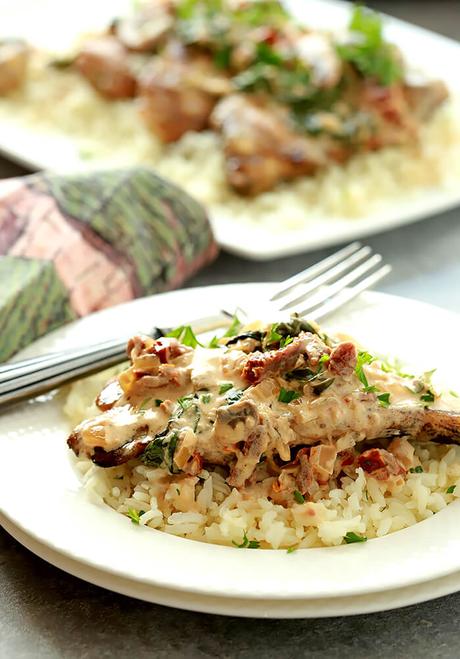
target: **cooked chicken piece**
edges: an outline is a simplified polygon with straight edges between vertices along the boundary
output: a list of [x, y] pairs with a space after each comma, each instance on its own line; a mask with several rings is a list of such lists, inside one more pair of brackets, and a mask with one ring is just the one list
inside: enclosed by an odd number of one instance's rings
[[342, 73], [342, 64], [332, 41], [325, 35], [318, 32], [313, 32], [304, 34], [296, 41], [295, 46], [299, 59], [306, 64], [310, 68], [312, 77], [312, 83], [320, 88], [328, 89], [336, 86], [340, 80]]
[[268, 444], [268, 438], [264, 431], [263, 425], [257, 425], [253, 432], [246, 440], [241, 450], [236, 451], [236, 462], [232, 465], [227, 482], [233, 487], [243, 487], [247, 480], [250, 478], [266, 449]]
[[106, 411], [110, 409], [120, 400], [123, 395], [123, 390], [121, 387], [117, 378], [115, 378], [108, 382], [99, 394], [96, 399], [96, 404], [98, 408], [102, 411]]
[[318, 489], [318, 483], [314, 476], [314, 470], [309, 459], [308, 451], [306, 449], [302, 449], [298, 452], [296, 460], [300, 463], [298, 468], [295, 482], [297, 487], [302, 495], [313, 495]]
[[418, 140], [419, 124], [409, 105], [402, 85], [396, 84], [389, 86], [381, 86], [372, 81], [365, 80], [360, 87], [356, 102], [361, 110], [371, 113], [374, 120], [374, 131], [368, 142], [364, 147], [375, 150], [388, 146], [399, 146]]
[[114, 37], [108, 36], [86, 42], [75, 60], [75, 66], [79, 71], [100, 94], [109, 99], [120, 99], [134, 97], [136, 89], [136, 79], [129, 67], [126, 48]]
[[414, 462], [414, 457], [415, 451], [414, 447], [410, 444], [406, 438], [396, 438], [390, 443], [388, 447], [388, 451], [393, 454], [402, 466], [407, 470], [413, 466]]
[[235, 94], [224, 98], [216, 107], [211, 118], [212, 126], [222, 133], [226, 160], [226, 171], [229, 184], [241, 194], [255, 195], [272, 188], [281, 181], [312, 174], [319, 168], [325, 165], [327, 161], [324, 151], [318, 141], [297, 134], [291, 127], [286, 113], [279, 108], [254, 97]]
[[314, 334], [303, 332], [289, 344], [281, 349], [264, 352], [257, 351], [249, 355], [242, 372], [242, 377], [246, 379], [249, 383], [254, 384], [267, 377], [277, 374], [281, 374], [293, 369], [300, 357], [305, 357], [311, 366], [316, 367], [320, 358], [324, 354], [328, 355], [330, 350], [319, 337]]
[[229, 92], [229, 82], [225, 75], [215, 70], [210, 59], [206, 56], [195, 56], [186, 58], [180, 51], [178, 57], [176, 53], [155, 58], [140, 76], [139, 83], [139, 105], [141, 115], [149, 129], [162, 141], [167, 143], [177, 141], [186, 132], [203, 130], [208, 126], [209, 118], [219, 96]]
[[24, 41], [17, 39], [0, 40], [0, 96], [18, 89], [25, 81], [30, 51], [28, 46]]
[[439, 80], [429, 82], [423, 81], [414, 81], [404, 85], [403, 90], [408, 103], [411, 110], [419, 120], [424, 121], [429, 120], [437, 108], [447, 100], [449, 93], [445, 83]]
[[293, 425], [297, 434], [293, 444], [314, 444], [321, 442], [337, 441], [341, 438], [352, 437], [354, 443], [364, 440], [371, 440], [401, 436], [407, 436], [421, 442], [434, 441], [453, 441], [460, 444], [460, 413], [429, 409], [411, 404], [396, 405], [383, 408], [374, 394], [357, 391], [341, 396], [328, 391], [319, 399], [304, 414], [300, 413]]
[[[79, 425], [69, 437], [68, 444], [76, 453], [85, 455], [101, 466], [117, 465], [148, 452], [153, 445], [153, 460], [167, 459], [183, 472], [196, 476], [205, 463], [221, 465], [229, 469], [228, 484], [239, 489], [255, 479], [265, 456], [269, 475], [277, 477], [273, 485], [274, 498], [281, 503], [296, 488], [303, 495], [311, 496], [343, 471], [351, 476], [358, 465], [371, 475], [393, 482], [414, 464], [414, 450], [407, 440], [460, 443], [460, 413], [425, 407], [420, 391], [430, 392], [428, 399], [436, 405], [436, 396], [422, 383], [422, 390], [408, 387], [411, 382], [397, 373], [382, 370], [379, 361], [361, 363], [357, 371], [357, 347], [351, 340], [328, 346], [319, 334], [303, 330], [293, 321], [288, 324], [277, 324], [281, 333], [288, 329], [299, 332], [288, 345], [276, 350], [257, 351], [247, 354], [231, 345], [217, 349], [189, 348], [174, 338], [135, 337], [127, 344], [131, 365], [101, 392], [97, 401], [104, 413]], [[390, 440], [386, 449], [367, 448], [358, 460], [358, 449], [363, 442]], [[256, 334], [258, 348], [265, 345], [272, 330]]]
[[233, 454], [237, 459], [232, 468], [228, 481], [230, 485], [237, 487], [242, 485], [250, 477], [267, 445], [267, 438], [264, 434], [262, 421], [256, 406], [252, 401], [240, 400], [239, 402], [219, 408], [216, 413], [216, 420], [211, 440], [230, 458]]
[[[91, 454], [92, 461], [99, 466], [104, 467], [111, 467], [120, 465], [141, 455], [149, 443], [153, 440], [152, 436], [148, 434], [149, 426], [141, 426], [135, 430], [131, 439], [118, 448], [108, 451], [99, 446], [95, 446]], [[80, 433], [73, 432], [68, 439], [68, 446], [73, 449], [77, 456], [85, 452], [82, 449], [82, 438]]]
[[240, 400], [239, 402], [221, 407], [216, 412], [216, 420], [213, 433], [215, 442], [227, 450], [241, 441], [246, 441], [260, 422], [259, 414], [256, 406], [252, 401], [244, 400]]
[[143, 6], [132, 15], [116, 20], [113, 28], [113, 32], [126, 48], [133, 51], [140, 52], [152, 52], [162, 45], [174, 26], [173, 3], [169, 0], [155, 0], [149, 4]]
[[176, 338], [167, 336], [154, 339], [148, 336], [136, 336], [128, 341], [127, 352], [135, 372], [144, 374], [148, 373], [157, 372], [160, 364], [167, 364], [171, 362], [176, 358], [181, 356], [190, 351], [190, 349], [180, 343]]
[[123, 372], [118, 378], [120, 386], [127, 397], [131, 400], [139, 403], [148, 398], [164, 399], [176, 395], [176, 397], [183, 395], [184, 389], [188, 387], [191, 381], [190, 371], [188, 367], [189, 358], [191, 358], [191, 349], [179, 343], [174, 337], [162, 337], [156, 340], [146, 336], [141, 337], [137, 336], [129, 341], [127, 350], [131, 360], [131, 368]]

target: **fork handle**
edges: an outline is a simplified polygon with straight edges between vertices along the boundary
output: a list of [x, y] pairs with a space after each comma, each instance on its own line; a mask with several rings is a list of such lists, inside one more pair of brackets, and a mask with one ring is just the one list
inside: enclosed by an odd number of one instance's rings
[[[28, 364], [21, 369], [22, 373], [17, 377], [12, 377], [4, 381], [0, 378], [0, 405], [9, 404], [44, 393], [69, 382], [121, 363], [127, 359], [126, 350], [126, 342], [116, 341], [110, 346], [75, 355], [69, 354], [65, 360], [62, 354], [58, 353], [51, 358], [35, 363]], [[13, 375], [15, 371], [8, 371], [8, 375]]]
[[[116, 339], [91, 346], [62, 352], [53, 353], [6, 365], [0, 368], [0, 406], [9, 404], [47, 392], [59, 386], [118, 364], [127, 360], [126, 347], [127, 340]], [[200, 333], [224, 327], [229, 325], [229, 319], [223, 315], [196, 319], [190, 323], [195, 333]], [[156, 338], [169, 330], [164, 331], [156, 329], [150, 334]]]

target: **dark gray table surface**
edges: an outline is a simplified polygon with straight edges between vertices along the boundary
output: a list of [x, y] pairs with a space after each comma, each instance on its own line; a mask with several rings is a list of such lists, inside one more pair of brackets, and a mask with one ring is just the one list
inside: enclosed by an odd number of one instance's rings
[[[294, 657], [303, 656], [326, 657], [460, 657], [460, 594], [391, 612], [343, 618], [308, 620], [250, 620], [193, 613], [152, 605], [106, 591], [72, 577], [40, 560], [0, 529], [0, 657], [141, 657], [152, 655], [159, 657]], [[393, 273], [379, 288], [383, 291], [407, 296], [437, 304], [453, 311], [460, 311], [460, 210], [455, 210], [413, 225], [373, 237], [367, 241], [395, 266]], [[224, 254], [211, 266], [197, 275], [190, 285], [248, 281], [278, 280], [317, 260], [332, 250], [323, 251], [268, 263], [253, 263]], [[371, 4], [386, 12], [435, 30], [460, 40], [460, 4], [458, 0], [418, 1], [380, 0]], [[0, 178], [25, 173], [20, 167], [0, 159]]]

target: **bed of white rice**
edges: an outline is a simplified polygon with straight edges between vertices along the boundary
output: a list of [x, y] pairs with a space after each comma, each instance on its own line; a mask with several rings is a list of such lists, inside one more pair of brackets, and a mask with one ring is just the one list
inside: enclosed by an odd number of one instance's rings
[[312, 178], [305, 178], [280, 186], [249, 201], [231, 192], [225, 179], [223, 155], [218, 136], [212, 132], [188, 133], [177, 143], [164, 147], [145, 129], [138, 115], [136, 103], [132, 101], [107, 102], [101, 97], [76, 73], [69, 71], [58, 71], [47, 66], [43, 56], [36, 54], [28, 81], [24, 89], [6, 99], [0, 99], [0, 118], [46, 133], [68, 135], [88, 167], [116, 166], [140, 163], [154, 166], [161, 174], [177, 183], [205, 204], [217, 216], [237, 221], [258, 223], [275, 232], [298, 228], [318, 218], [359, 217], [394, 202], [399, 197], [407, 198], [425, 188], [433, 186], [458, 186], [460, 179], [460, 114], [458, 103], [451, 102], [439, 111], [433, 120], [424, 127], [420, 145], [403, 148], [389, 148], [379, 152], [357, 156], [344, 166], [334, 166]]
[[[235, 489], [230, 488], [219, 471], [202, 471], [197, 484], [192, 477], [170, 476], [166, 470], [147, 467], [137, 460], [116, 468], [102, 469], [83, 458], [75, 461], [85, 487], [92, 494], [122, 514], [139, 513], [139, 523], [168, 533], [201, 541], [225, 545], [240, 544], [244, 537], [259, 542], [261, 548], [301, 548], [338, 545], [343, 543], [345, 534], [352, 532], [371, 538], [379, 537], [410, 526], [435, 514], [460, 495], [460, 447], [420, 445], [415, 449], [424, 472], [408, 473], [406, 482], [390, 494], [384, 492], [384, 485], [357, 469], [355, 480], [347, 477], [342, 480], [342, 488], [331, 490], [328, 498], [302, 504], [295, 503], [290, 509], [274, 504], [266, 498], [246, 499]], [[99, 375], [73, 384], [63, 409], [73, 424], [97, 413], [93, 399], [108, 375]]]

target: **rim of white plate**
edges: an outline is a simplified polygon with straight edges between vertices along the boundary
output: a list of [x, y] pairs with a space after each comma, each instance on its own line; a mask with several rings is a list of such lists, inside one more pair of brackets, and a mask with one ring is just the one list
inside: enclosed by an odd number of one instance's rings
[[399, 608], [427, 601], [456, 592], [460, 589], [460, 572], [411, 586], [393, 590], [356, 596], [300, 600], [252, 600], [205, 595], [170, 589], [164, 589], [144, 584], [108, 573], [78, 562], [65, 555], [55, 551], [26, 534], [8, 520], [0, 517], [0, 523], [8, 533], [29, 550], [44, 560], [74, 576], [93, 584], [124, 595], [165, 606], [220, 615], [257, 618], [312, 618], [364, 614]]
[[[2, 416], [0, 438], [3, 473], [0, 482], [0, 511], [28, 535], [64, 555], [105, 572], [152, 586], [225, 597], [278, 600], [349, 596], [394, 589], [440, 577], [460, 568], [460, 529], [458, 523], [460, 503], [455, 502], [429, 519], [403, 531], [359, 545], [302, 550], [289, 554], [284, 550], [241, 550], [191, 541], [146, 528], [135, 527], [124, 517], [102, 504], [91, 501], [83, 491], [69, 460], [65, 444], [66, 430], [60, 410], [59, 399], [45, 399], [17, 406]], [[34, 350], [56, 348], [98, 338], [116, 323], [118, 331], [145, 319], [153, 305], [156, 310], [155, 324], [172, 324], [197, 315], [210, 315], [224, 300], [227, 307], [262, 295], [268, 284], [244, 284], [188, 289], [142, 299], [104, 311], [65, 327], [36, 343]], [[451, 346], [460, 329], [460, 317], [430, 305], [377, 293], [367, 293], [335, 317], [328, 327], [339, 324], [347, 333], [354, 325], [359, 339], [367, 338], [371, 350], [381, 341], [381, 351], [399, 345], [412, 364], [424, 341], [421, 322], [427, 318], [442, 325], [445, 341]], [[449, 371], [458, 372], [459, 356], [453, 355], [448, 365], [442, 365], [449, 381]], [[429, 365], [425, 349], [419, 356], [420, 370], [427, 370]]]

